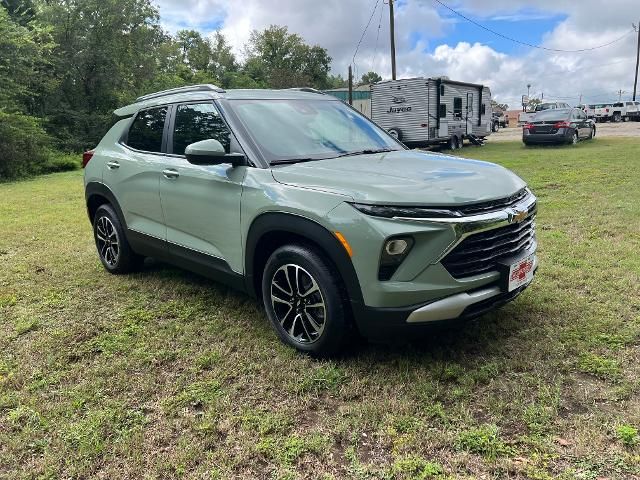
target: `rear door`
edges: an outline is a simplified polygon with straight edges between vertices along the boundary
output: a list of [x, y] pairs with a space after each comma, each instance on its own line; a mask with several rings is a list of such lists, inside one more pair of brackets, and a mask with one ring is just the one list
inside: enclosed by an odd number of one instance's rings
[[126, 136], [122, 141], [122, 154], [111, 158], [105, 165], [102, 179], [114, 194], [123, 212], [128, 229], [159, 239], [164, 240], [165, 230], [159, 195], [160, 171], [163, 159], [163, 136], [168, 115], [168, 106], [140, 110], [134, 118]]
[[167, 147], [167, 153], [160, 180], [160, 193], [170, 251], [173, 256], [224, 270], [228, 267], [237, 272], [242, 272], [240, 221], [240, 205], [243, 180], [247, 167], [232, 167], [229, 163], [217, 165], [194, 165], [188, 162], [183, 152], [189, 144], [206, 139], [217, 139], [229, 153], [233, 139], [231, 133], [213, 102], [199, 102], [174, 106]]

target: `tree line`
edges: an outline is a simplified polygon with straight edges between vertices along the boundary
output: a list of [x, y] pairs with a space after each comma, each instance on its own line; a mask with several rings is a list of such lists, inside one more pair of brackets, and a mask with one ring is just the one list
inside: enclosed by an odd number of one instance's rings
[[307, 44], [303, 38], [282, 26], [272, 26], [262, 31], [252, 31], [242, 61], [235, 56], [226, 38], [219, 31], [207, 37], [194, 30], [183, 30], [171, 35], [160, 26], [158, 8], [148, 0], [0, 0], [0, 181], [13, 178], [73, 167], [69, 157], [61, 157], [59, 152], [78, 152], [96, 145], [109, 127], [113, 110], [134, 101], [136, 97], [146, 93], [196, 83], [213, 83], [224, 88], [284, 88], [305, 86], [324, 89], [346, 86], [344, 78], [330, 74], [331, 58], [322, 46]]

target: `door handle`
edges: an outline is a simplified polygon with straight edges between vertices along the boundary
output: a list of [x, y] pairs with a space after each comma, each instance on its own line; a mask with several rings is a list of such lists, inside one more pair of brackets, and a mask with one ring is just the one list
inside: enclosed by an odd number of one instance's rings
[[180, 174], [176, 170], [170, 169], [165, 169], [167, 170], [163, 170], [162, 173], [166, 179], [174, 179], [178, 178]]
[[120, 165], [118, 162], [114, 161], [109, 161], [111, 162], [107, 162], [106, 165], [109, 169], [117, 169], [121, 166]]

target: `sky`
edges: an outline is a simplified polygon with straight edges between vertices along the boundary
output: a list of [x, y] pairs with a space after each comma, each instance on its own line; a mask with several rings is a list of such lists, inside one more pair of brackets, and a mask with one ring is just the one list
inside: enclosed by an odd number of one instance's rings
[[[558, 52], [523, 45], [490, 32], [457, 15], [434, 0], [395, 0], [397, 78], [447, 76], [451, 79], [489, 85], [496, 100], [517, 109], [529, 83], [531, 96], [577, 104], [582, 97], [582, 103], [597, 103], [617, 100], [621, 89], [623, 99], [630, 98], [633, 91], [637, 38], [632, 26], [640, 21], [640, 0], [440, 0], [447, 6], [475, 22], [506, 37], [536, 46], [573, 52]], [[389, 7], [385, 0], [154, 0], [159, 7], [161, 23], [165, 29], [173, 33], [184, 28], [195, 29], [208, 36], [220, 29], [231, 44], [237, 56], [241, 59], [251, 31], [263, 29], [273, 24], [287, 26], [290, 32], [300, 34], [309, 44], [317, 44], [327, 49], [332, 59], [332, 73], [346, 76], [348, 65], [353, 64], [358, 77], [370, 70], [377, 71], [385, 80], [391, 77], [389, 46]], [[575, 51], [603, 45], [613, 41], [612, 45], [582, 52]]]

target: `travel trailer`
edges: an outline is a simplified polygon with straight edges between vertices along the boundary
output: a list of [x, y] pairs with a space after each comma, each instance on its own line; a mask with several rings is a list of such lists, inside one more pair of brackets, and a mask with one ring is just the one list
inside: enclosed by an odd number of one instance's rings
[[491, 134], [492, 113], [491, 108], [491, 90], [486, 86], [456, 81], [443, 77], [438, 78], [416, 78], [386, 81], [371, 85], [371, 118], [379, 125], [408, 146], [421, 146], [433, 144], [446, 144], [453, 149], [462, 147], [465, 138], [476, 144], [482, 144], [485, 137]]

